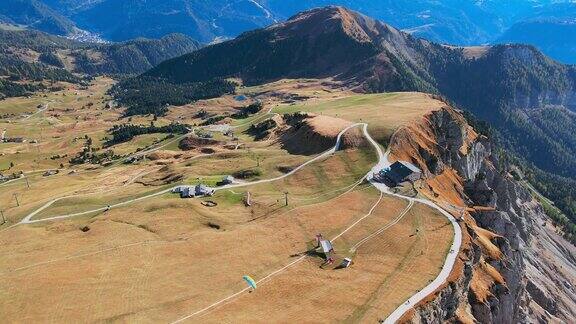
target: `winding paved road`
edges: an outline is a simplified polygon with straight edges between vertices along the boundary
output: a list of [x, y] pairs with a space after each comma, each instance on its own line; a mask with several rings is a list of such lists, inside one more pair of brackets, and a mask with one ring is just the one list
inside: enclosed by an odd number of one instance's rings
[[461, 229], [456, 219], [449, 213], [434, 203], [428, 200], [408, 197], [392, 193], [386, 185], [374, 181], [373, 174], [382, 169], [392, 165], [388, 159], [389, 152], [383, 154], [382, 150], [375, 140], [370, 135], [367, 130], [367, 124], [364, 124], [363, 131], [365, 136], [375, 148], [379, 156], [379, 161], [368, 176], [368, 180], [380, 191], [389, 195], [408, 200], [412, 203], [416, 202], [424, 204], [437, 210], [443, 214], [452, 224], [454, 232], [454, 238], [448, 254], [441, 270], [437, 277], [433, 281], [402, 304], [387, 317], [384, 323], [388, 324], [397, 322], [402, 316], [421, 301], [444, 285], [452, 270], [462, 243], [462, 234]]
[[[450, 250], [440, 273], [431, 283], [412, 296], [385, 319], [385, 323], [395, 323], [409, 310], [418, 303], [443, 285], [450, 274], [457, 257], [462, 241], [461, 230], [457, 221], [453, 216], [432, 202], [427, 200], [408, 197], [393, 193], [386, 185], [374, 181], [373, 174], [390, 165], [388, 158], [389, 152], [384, 153], [379, 145], [370, 135], [367, 129], [368, 125], [364, 123], [357, 123], [349, 126], [341, 131], [336, 138], [336, 144], [329, 150], [304, 163], [288, 173], [278, 177], [251, 182], [232, 184], [216, 188], [214, 190], [221, 190], [249, 186], [276, 181], [288, 177], [308, 165], [335, 153], [340, 147], [342, 135], [351, 128], [361, 126], [365, 137], [375, 149], [378, 155], [378, 162], [365, 177], [371, 184], [382, 193], [377, 203], [373, 205], [369, 213], [365, 215], [333, 239], [334, 240], [373, 212], [384, 194], [397, 197], [409, 201], [409, 208], [416, 202], [427, 205], [438, 210], [452, 223], [454, 231], [454, 238]], [[63, 219], [106, 210], [109, 207], [104, 207], [82, 212], [35, 220], [31, 218], [57, 201], [68, 197], [60, 197], [51, 201], [25, 217], [19, 224], [28, 224]], [[181, 318], [173, 323], [178, 323], [215, 307], [238, 296], [247, 290], [246, 288], [191, 314]], [[110, 206], [110, 208], [118, 207], [130, 204], [134, 202], [144, 200], [170, 192], [173, 188], [161, 191]], [[263, 282], [284, 271], [306, 258], [302, 256], [289, 264], [271, 273], [256, 282]], [[402, 214], [385, 227], [374, 232], [372, 236], [378, 235], [396, 223], [406, 214], [407, 208]]]
[[[325, 157], [333, 153], [339, 148], [341, 141], [341, 136], [348, 130], [354, 127], [362, 126], [364, 135], [376, 150], [379, 158], [378, 162], [365, 177], [374, 186], [382, 193], [377, 203], [373, 205], [369, 213], [359, 219], [349, 227], [332, 239], [334, 241], [365, 218], [369, 216], [377, 206], [381, 199], [383, 194], [394, 196], [403, 199], [408, 200], [409, 204], [407, 208], [396, 218], [390, 223], [386, 225], [362, 240], [357, 244], [356, 248], [368, 240], [384, 231], [400, 221], [415, 202], [421, 203], [436, 209], [449, 219], [452, 224], [454, 231], [454, 238], [451, 247], [441, 271], [438, 275], [431, 283], [415, 294], [402, 304], [389, 315], [384, 323], [395, 323], [408, 311], [417, 304], [444, 284], [451, 272], [457, 257], [462, 241], [462, 234], [459, 224], [453, 216], [432, 202], [427, 200], [408, 197], [392, 193], [386, 185], [374, 181], [373, 176], [378, 171], [391, 165], [388, 159], [389, 152], [384, 153], [379, 145], [369, 134], [365, 123], [358, 123], [350, 126], [345, 129], [337, 136], [336, 143], [334, 147], [300, 166], [291, 172], [278, 178], [263, 180], [255, 182], [229, 185], [219, 189], [227, 189], [246, 186], [254, 184], [278, 180], [290, 175], [299, 170], [303, 167], [317, 160]], [[245, 288], [216, 302], [179, 319], [170, 324], [179, 323], [203, 313], [237, 297], [249, 289]], [[261, 279], [256, 282], [260, 284], [274, 276], [283, 272], [294, 265], [302, 261], [306, 256], [301, 257]]]
[[325, 158], [329, 156], [337, 151], [341, 144], [341, 139], [342, 135], [350, 129], [358, 126], [362, 124], [352, 124], [341, 131], [337, 136], [336, 140], [336, 144], [330, 149], [311, 159], [295, 168], [289, 172], [280, 176], [273, 178], [260, 180], [251, 182], [247, 182], [237, 183], [226, 185], [220, 187], [214, 188], [213, 187], [214, 191], [250, 186], [265, 183], [267, 183], [283, 179], [294, 174], [306, 166], [317, 161]]
[[[56, 216], [34, 220], [32, 218], [42, 211], [49, 207], [57, 201], [67, 198], [76, 197], [80, 195], [74, 195], [55, 198], [36, 210], [27, 215], [19, 224], [27, 224], [43, 222], [64, 219], [104, 211], [108, 209], [119, 207], [130, 204], [134, 202], [151, 198], [170, 192], [178, 186], [176, 186], [161, 191], [123, 202], [111, 205], [108, 207], [103, 207], [81, 212]], [[278, 177], [251, 182], [232, 184], [214, 188], [214, 191], [248, 186], [271, 182], [283, 179], [293, 174], [309, 164], [324, 158], [336, 152], [341, 143], [341, 136], [348, 130], [362, 124], [353, 124], [344, 129], [338, 134], [335, 146], [310, 160], [304, 163], [288, 173]]]

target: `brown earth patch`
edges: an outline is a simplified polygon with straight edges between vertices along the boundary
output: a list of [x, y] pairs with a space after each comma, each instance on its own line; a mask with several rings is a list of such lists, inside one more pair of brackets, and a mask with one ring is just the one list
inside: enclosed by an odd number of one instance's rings
[[146, 159], [147, 158], [153, 161], [159, 160], [176, 159], [182, 157], [182, 154], [180, 153], [169, 151], [159, 150], [161, 151], [156, 151], [152, 153], [146, 155]]
[[218, 145], [220, 142], [216, 140], [207, 138], [202, 138], [194, 136], [189, 136], [182, 139], [179, 143], [179, 148], [186, 151], [187, 150], [192, 150], [198, 148], [202, 148], [207, 146], [211, 146]]
[[[294, 125], [288, 128], [279, 138], [282, 147], [292, 154], [314, 155], [326, 151], [335, 145], [338, 134], [344, 129], [352, 124], [351, 122], [338, 118], [327, 116], [310, 114], [306, 114], [306, 118]], [[365, 142], [360, 129], [351, 129], [342, 135], [342, 148], [351, 148], [359, 146]]]
[[184, 178], [184, 174], [179, 173], [173, 166], [167, 165], [159, 169], [157, 172], [153, 172], [145, 175], [135, 182], [147, 186], [159, 186], [174, 183], [180, 181]]

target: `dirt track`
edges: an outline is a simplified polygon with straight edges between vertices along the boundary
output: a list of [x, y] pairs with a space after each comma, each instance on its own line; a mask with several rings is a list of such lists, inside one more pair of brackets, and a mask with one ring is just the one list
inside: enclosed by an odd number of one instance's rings
[[[372, 246], [373, 242], [378, 242], [379, 236], [383, 231], [378, 232], [387, 226], [388, 223], [384, 223], [377, 226], [372, 226], [368, 227], [373, 231], [366, 231], [364, 235], [356, 233], [355, 235], [360, 239], [348, 238], [349, 243], [358, 245], [357, 247], [367, 248]], [[314, 263], [303, 256], [263, 276], [259, 280], [260, 283], [267, 282], [278, 275], [288, 270], [293, 267], [302, 263], [307, 270], [304, 270], [304, 275], [315, 268]], [[312, 162], [319, 160], [335, 152], [339, 146], [340, 142], [340, 137], [344, 132], [352, 127], [358, 126], [361, 124], [354, 124], [340, 133], [336, 142], [336, 144], [332, 149], [317, 157], [305, 163], [286, 175], [277, 178], [264, 180], [259, 182], [243, 184], [241, 185], [242, 186], [253, 185], [260, 183], [275, 181], [291, 175]], [[203, 308], [181, 319], [186, 319], [200, 315], [216, 306], [228, 303], [240, 295], [246, 290], [240, 290], [240, 291], [222, 299], [218, 300], [213, 304]], [[373, 213], [380, 200], [374, 204], [369, 212], [359, 219], [354, 222], [343, 231], [336, 236], [335, 239], [339, 239], [343, 234], [344, 236], [353, 234], [352, 228], [356, 229], [358, 225]], [[367, 132], [366, 124], [363, 124], [364, 131], [368, 139], [372, 142], [379, 154], [380, 159], [379, 166], [383, 164], [387, 163], [386, 155], [383, 154], [380, 148], [371, 138]], [[446, 261], [440, 276], [434, 281], [434, 285], [429, 285], [429, 287], [435, 288], [437, 280], [438, 281], [443, 284], [442, 274], [450, 270], [452, 264], [450, 264], [450, 254], [449, 257]], [[156, 193], [151, 195], [124, 202], [112, 207], [120, 207], [136, 201], [143, 201], [156, 196], [161, 193]], [[81, 213], [58, 216], [48, 220], [54, 220], [75, 217], [95, 211], [87, 211]], [[373, 184], [379, 189], [381, 193], [380, 199], [382, 199], [382, 193], [390, 194], [387, 189], [378, 184]], [[400, 307], [394, 314], [400, 313], [400, 316], [407, 309], [409, 305], [405, 307]], [[438, 207], [426, 201], [417, 201], [420, 203], [428, 205], [441, 211]], [[24, 224], [27, 222], [33, 222], [32, 218], [35, 214], [33, 213], [26, 218]], [[398, 219], [393, 218], [391, 225], [399, 224], [402, 218]], [[313, 296], [308, 296], [313, 300], [323, 294], [318, 295], [316, 291]], [[300, 298], [302, 292], [300, 290], [298, 293], [294, 292], [294, 297]], [[330, 274], [326, 279], [333, 283], [334, 279]], [[236, 185], [235, 186], [231, 186], [221, 189], [228, 189], [241, 186]], [[416, 296], [411, 298], [412, 302], [416, 302], [414, 298], [419, 298], [418, 293]], [[410, 230], [410, 226], [408, 226], [405, 233], [409, 234]], [[370, 268], [365, 268], [364, 271], [370, 274]], [[347, 277], [349, 272], [343, 272], [346, 278], [351, 279]], [[458, 240], [454, 240], [454, 244], [460, 245], [459, 244]], [[405, 197], [397, 196], [397, 198], [407, 199]], [[411, 204], [416, 200], [409, 200]], [[316, 273], [317, 270], [313, 270], [312, 274]], [[371, 302], [370, 303], [375, 305], [379, 303]], [[377, 232], [373, 232], [374, 228], [376, 228]], [[358, 267], [358, 271], [362, 269], [362, 267]], [[379, 282], [375, 279], [373, 279], [375, 283]], [[378, 306], [378, 309], [384, 310], [384, 309]], [[224, 317], [231, 316], [223, 314]], [[370, 177], [370, 172], [366, 177]], [[459, 228], [455, 232], [459, 233]], [[234, 312], [230, 312], [229, 314], [234, 314]], [[271, 297], [268, 295], [267, 300]], [[237, 304], [241, 305], [244, 303], [239, 303]], [[373, 308], [377, 306], [369, 306]], [[285, 287], [291, 287], [289, 285]], [[330, 305], [332, 308], [334, 305]], [[353, 316], [359, 316], [357, 314]], [[362, 314], [364, 317], [366, 314]], [[162, 192], [167, 192], [167, 190]]]

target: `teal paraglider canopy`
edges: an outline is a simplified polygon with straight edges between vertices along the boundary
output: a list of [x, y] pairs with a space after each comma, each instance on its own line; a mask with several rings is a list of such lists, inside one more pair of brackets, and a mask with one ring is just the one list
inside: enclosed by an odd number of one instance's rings
[[242, 277], [252, 289], [256, 289], [257, 287], [256, 281], [249, 276], [247, 275], [246, 275]]

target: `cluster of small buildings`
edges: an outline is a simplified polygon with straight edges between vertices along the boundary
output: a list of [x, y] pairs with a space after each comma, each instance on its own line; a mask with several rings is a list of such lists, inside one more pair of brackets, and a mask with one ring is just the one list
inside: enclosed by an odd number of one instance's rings
[[[184, 185], [176, 187], [172, 190], [172, 193], [179, 193], [181, 198], [187, 198], [200, 197], [211, 196], [214, 194], [215, 190], [203, 184], [197, 184], [199, 185], [190, 186]], [[235, 179], [230, 175], [223, 177], [223, 179], [217, 183], [218, 186], [222, 186], [227, 185], [234, 183]]]
[[13, 173], [6, 175], [0, 173], [0, 183], [15, 179], [17, 179], [23, 177], [23, 173], [21, 172], [19, 173]]
[[9, 143], [22, 143], [26, 142], [26, 139], [22, 137], [7, 137], [6, 134], [7, 129], [4, 129], [0, 134], [0, 142]]
[[198, 197], [211, 196], [214, 194], [214, 190], [202, 184], [197, 184], [199, 185], [191, 186], [179, 186], [173, 189], [172, 192], [175, 193], [179, 193], [181, 198], [189, 198]]
[[127, 157], [129, 158], [124, 159], [124, 164], [132, 164], [136, 163], [144, 158], [143, 157], [142, 155], [134, 155], [132, 156]]

